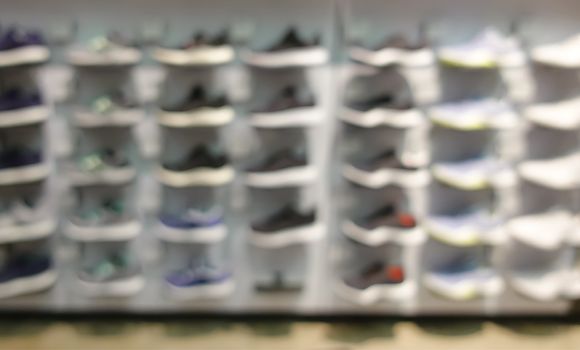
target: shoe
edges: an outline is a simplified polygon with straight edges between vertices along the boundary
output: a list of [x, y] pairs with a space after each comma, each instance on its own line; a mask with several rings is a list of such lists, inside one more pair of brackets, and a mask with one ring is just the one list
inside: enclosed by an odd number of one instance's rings
[[0, 151], [0, 185], [10, 185], [38, 181], [47, 177], [50, 172], [50, 168], [47, 163], [45, 163], [41, 152], [22, 148], [11, 148]]
[[515, 127], [518, 121], [518, 117], [513, 108], [507, 101], [489, 98], [446, 103], [432, 107], [429, 111], [430, 118], [434, 123], [444, 127], [463, 130], [502, 129]]
[[24, 149], [20, 149], [15, 148], [11, 149], [0, 151], [0, 171], [5, 170], [17, 168], [22, 168], [42, 163], [43, 159], [42, 155], [40, 152]]
[[575, 68], [580, 67], [580, 35], [575, 35], [560, 42], [551, 44], [540, 45], [533, 47], [530, 51], [530, 55], [533, 60], [540, 63], [548, 65], [569, 68]]
[[251, 238], [254, 244], [267, 247], [278, 247], [295, 243], [306, 242], [320, 238], [320, 231], [316, 224], [316, 212], [312, 211], [304, 213], [297, 210], [293, 207], [288, 205], [263, 219], [251, 224], [252, 231]]
[[208, 96], [205, 90], [202, 86], [194, 86], [186, 98], [176, 104], [162, 107], [159, 116], [159, 122], [163, 125], [173, 127], [219, 126], [226, 124], [234, 118], [234, 111], [224, 95], [212, 97]]
[[510, 285], [517, 293], [533, 300], [544, 302], [554, 301], [560, 298], [566, 287], [575, 283], [575, 280], [567, 280], [565, 272], [559, 269], [549, 268], [544, 268], [537, 270], [515, 271], [511, 271], [508, 276], [508, 280]]
[[10, 89], [0, 94], [0, 127], [5, 127], [18, 126], [38, 123], [47, 119], [50, 114], [50, 110], [43, 102], [42, 98], [38, 92], [26, 93], [23, 91], [16, 89]]
[[207, 146], [203, 145], [198, 145], [184, 158], [177, 162], [164, 164], [164, 168], [168, 169], [168, 170], [181, 172], [188, 171], [198, 168], [220, 169], [228, 164], [228, 159], [226, 155]]
[[74, 162], [69, 165], [69, 177], [72, 183], [77, 186], [82, 186], [100, 184], [123, 184], [132, 181], [136, 175], [136, 171], [126, 154], [122, 150], [107, 148], [78, 156]]
[[159, 218], [162, 227], [159, 231], [161, 238], [167, 241], [178, 242], [217, 242], [222, 240], [227, 235], [227, 230], [225, 226], [222, 207], [215, 206], [205, 210], [193, 209], [189, 209], [179, 214], [162, 213]]
[[527, 181], [542, 186], [559, 190], [570, 190], [580, 187], [580, 153], [576, 152], [571, 154], [555, 158], [542, 160], [528, 160], [521, 162], [518, 166], [518, 171], [520, 176]]
[[80, 66], [120, 66], [133, 65], [138, 63], [142, 56], [141, 52], [130, 44], [117, 33], [110, 33], [109, 35], [97, 37], [90, 40], [87, 46], [83, 47], [75, 47], [68, 52], [68, 60], [70, 64]]
[[309, 41], [302, 39], [294, 28], [289, 28], [277, 43], [262, 50], [258, 50], [246, 53], [244, 57], [247, 63], [254, 65], [273, 68], [289, 66], [302, 66], [317, 65], [325, 63], [328, 59], [329, 55], [326, 49], [320, 45], [320, 39], [317, 37]]
[[230, 294], [233, 290], [234, 285], [230, 273], [214, 267], [205, 265], [195, 266], [192, 265], [180, 270], [170, 272], [165, 278], [170, 288], [171, 295], [179, 299], [185, 299], [206, 297], [213, 298], [220, 298]]
[[432, 237], [447, 244], [455, 246], [471, 246], [478, 245], [482, 243], [497, 244], [504, 242], [506, 237], [505, 232], [502, 225], [503, 221], [485, 209], [469, 209], [442, 215], [431, 215], [425, 219], [424, 225], [426, 229]]
[[417, 229], [417, 221], [414, 215], [411, 213], [399, 210], [392, 204], [388, 204], [367, 215], [352, 220], [348, 220], [343, 223], [342, 228], [343, 232], [350, 238], [360, 243], [371, 246], [376, 246], [384, 244], [390, 241], [395, 241], [401, 244], [412, 244], [421, 242], [424, 237], [421, 232]]
[[316, 104], [314, 97], [310, 93], [304, 98], [300, 98], [299, 92], [295, 86], [288, 86], [283, 89], [266, 105], [260, 108], [257, 108], [252, 111], [251, 124], [256, 127], [269, 128], [294, 127], [309, 126], [318, 123], [321, 119], [322, 115], [319, 109], [315, 108]]
[[50, 53], [40, 32], [36, 31], [25, 31], [15, 27], [11, 27], [6, 30], [0, 31], [0, 66], [5, 67], [10, 66], [42, 63], [48, 60]]
[[555, 208], [545, 212], [534, 214], [520, 216], [512, 219], [507, 223], [506, 228], [511, 237], [519, 241], [536, 248], [544, 250], [554, 250], [559, 248], [574, 229], [574, 222], [572, 214], [565, 210]]
[[464, 160], [451, 162], [441, 162], [433, 165], [432, 170], [433, 176], [439, 181], [449, 186], [465, 190], [478, 190], [495, 186], [505, 187], [514, 185], [517, 179], [514, 171], [510, 168], [508, 164], [500, 160], [485, 156], [480, 156]]
[[343, 297], [356, 303], [365, 305], [375, 303], [382, 299], [398, 300], [412, 297], [416, 291], [416, 286], [406, 280], [405, 271], [401, 265], [385, 264], [381, 262], [375, 262], [358, 272], [341, 280], [337, 286], [337, 293]]
[[56, 220], [50, 217], [46, 207], [37, 200], [29, 198], [23, 197], [7, 203], [0, 208], [0, 243], [23, 241], [42, 238], [47, 236], [53, 233], [57, 225]]
[[119, 253], [104, 257], [103, 259], [92, 266], [84, 267], [77, 275], [81, 286], [87, 294], [94, 296], [127, 296], [132, 295], [141, 290], [144, 285], [144, 281], [141, 272], [141, 268], [134, 262], [129, 257], [127, 253]]
[[154, 49], [153, 56], [159, 62], [170, 65], [183, 66], [210, 65], [218, 65], [227, 63], [233, 60], [235, 55], [234, 49], [230, 43], [227, 32], [224, 31], [212, 37], [203, 33], [195, 33], [191, 40], [184, 44], [176, 47], [159, 47]]
[[140, 121], [144, 114], [137, 108], [137, 104], [129, 99], [122, 92], [115, 92], [98, 96], [91, 101], [88, 106], [84, 106], [76, 109], [74, 115], [75, 122], [82, 127], [118, 126], [130, 126]]
[[12, 297], [13, 296], [37, 292], [47, 289], [55, 283], [56, 279], [56, 275], [52, 270], [52, 263], [51, 258], [45, 255], [29, 254], [20, 254], [8, 257], [0, 269], [0, 298]]
[[[547, 103], [538, 103], [532, 104], [525, 108], [524, 113], [527, 119], [534, 123], [548, 128], [552, 128], [566, 130], [576, 129], [580, 128], [580, 97], [575, 97], [570, 99]], [[557, 118], [553, 117], [557, 115]]]
[[503, 291], [504, 287], [503, 279], [493, 270], [489, 268], [480, 266], [474, 258], [468, 256], [456, 259], [442, 268], [426, 274], [424, 280], [425, 286], [437, 294], [453, 300], [466, 300], [475, 299], [483, 296], [488, 297], [497, 295]]
[[388, 37], [381, 43], [372, 47], [366, 47], [359, 43], [355, 43], [350, 49], [350, 57], [355, 61], [368, 65], [381, 67], [395, 64], [399, 64], [407, 66], [427, 66], [434, 63], [434, 57], [433, 53], [430, 49], [427, 40], [421, 39], [414, 43], [410, 43], [406, 38], [400, 35], [394, 35]]
[[315, 101], [313, 96], [309, 96], [305, 99], [301, 100], [298, 95], [298, 90], [293, 86], [287, 86], [266, 106], [262, 108], [253, 110], [253, 113], [261, 113], [261, 114], [282, 112], [296, 110], [315, 106]]
[[204, 145], [197, 145], [192, 151], [180, 160], [172, 162], [167, 162], [157, 171], [161, 181], [170, 186], [179, 187], [201, 185], [215, 186], [222, 185], [229, 182], [233, 179], [234, 172], [225, 153], [215, 148]]
[[249, 185], [259, 187], [268, 187], [289, 186], [297, 184], [302, 184], [314, 180], [315, 174], [315, 170], [312, 166], [308, 164], [305, 154], [288, 149], [285, 149], [272, 154], [259, 164], [247, 170], [246, 180]]
[[352, 164], [345, 165], [343, 169], [343, 174], [345, 178], [359, 185], [370, 188], [378, 188], [386, 186], [390, 184], [396, 184], [405, 187], [412, 187], [426, 185], [430, 178], [428, 171], [419, 167], [418, 164], [410, 164], [410, 162], [405, 162], [399, 158], [395, 149], [388, 149], [388, 150], [370, 159], [361, 161], [356, 161]]
[[137, 217], [133, 214], [128, 212], [125, 204], [122, 200], [116, 199], [109, 199], [101, 202], [98, 206], [94, 206], [86, 208], [82, 207], [75, 211], [69, 219], [65, 228], [66, 234], [72, 239], [79, 241], [125, 241], [136, 237], [141, 230], [141, 225]]
[[441, 47], [437, 52], [441, 61], [449, 65], [467, 68], [492, 68], [500, 66], [522, 66], [525, 62], [525, 56], [521, 50], [519, 42], [514, 37], [506, 37], [493, 28], [486, 28], [468, 42], [460, 44]]

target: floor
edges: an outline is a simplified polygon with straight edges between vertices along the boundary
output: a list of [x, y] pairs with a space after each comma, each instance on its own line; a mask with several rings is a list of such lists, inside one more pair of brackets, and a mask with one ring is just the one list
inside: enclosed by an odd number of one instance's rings
[[10, 322], [3, 320], [0, 324], [0, 350], [31, 349], [87, 350], [98, 349], [158, 349], [169, 350], [192, 349], [200, 350], [229, 349], [309, 350], [426, 349], [474, 349], [523, 349], [527, 350], [544, 349], [580, 349], [580, 325], [571, 325], [552, 323], [513, 322], [509, 323], [476, 322], [472, 321], [418, 324], [409, 322], [358, 322], [354, 323], [284, 322], [267, 321], [246, 323], [217, 321], [129, 322], [125, 321], [71, 322], [26, 321]]

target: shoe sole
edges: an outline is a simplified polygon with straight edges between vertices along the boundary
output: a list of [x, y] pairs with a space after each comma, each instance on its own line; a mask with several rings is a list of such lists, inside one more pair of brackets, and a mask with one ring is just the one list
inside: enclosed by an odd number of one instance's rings
[[384, 125], [399, 128], [412, 128], [426, 123], [426, 119], [419, 109], [414, 109], [406, 111], [402, 111], [393, 109], [381, 108], [375, 108], [365, 112], [357, 111], [344, 106], [340, 117], [341, 120], [347, 123], [361, 127], [368, 128], [378, 127]]
[[232, 107], [223, 107], [221, 108], [204, 108], [197, 110], [186, 112], [172, 112], [158, 111], [158, 121], [160, 125], [168, 127], [177, 128], [222, 126], [231, 122], [234, 118], [235, 113]]
[[0, 53], [0, 67], [5, 67], [17, 65], [33, 64], [37, 64], [45, 62], [49, 59], [50, 55], [50, 51], [46, 47], [42, 46], [29, 46], [25, 47], [9, 50]]
[[38, 181], [44, 179], [48, 177], [50, 173], [50, 167], [48, 163], [45, 162], [36, 164], [18, 167], [10, 168], [4, 170], [0, 170], [0, 185], [10, 185], [22, 183], [26, 183]]
[[252, 172], [246, 173], [246, 183], [251, 186], [256, 187], [280, 187], [297, 185], [301, 185], [313, 182], [316, 178], [317, 172], [314, 166], [308, 165], [306, 166], [294, 167], [276, 171], [260, 173], [256, 172]]
[[198, 243], [216, 243], [222, 241], [227, 235], [227, 228], [224, 224], [206, 228], [202, 228], [186, 229], [169, 227], [160, 222], [159, 221], [157, 231], [159, 239], [166, 241], [178, 243], [189, 243], [193, 242]]
[[58, 223], [52, 219], [47, 219], [31, 223], [15, 225], [0, 228], [0, 243], [5, 243], [23, 241], [38, 239], [49, 236], [54, 233]]
[[351, 59], [371, 66], [382, 67], [397, 64], [409, 67], [416, 67], [429, 66], [435, 64], [435, 56], [432, 50], [428, 49], [423, 49], [414, 51], [391, 48], [386, 48], [376, 51], [369, 50], [357, 47], [353, 47], [349, 51]]
[[6, 282], [0, 284], [0, 298], [5, 298], [12, 297], [24, 294], [28, 294], [42, 291], [47, 289], [54, 285], [57, 279], [57, 273], [53, 270], [49, 270], [33, 276], [19, 278]]
[[174, 171], [168, 170], [160, 166], [158, 166], [156, 171], [158, 180], [164, 184], [173, 187], [204, 186], [220, 186], [231, 182], [234, 177], [235, 173], [233, 168], [229, 166], [225, 166], [217, 169], [207, 168], [198, 168], [194, 170], [186, 171]]
[[425, 240], [426, 236], [423, 230], [419, 227], [408, 229], [382, 227], [372, 230], [367, 230], [355, 224], [354, 222], [347, 220], [341, 226], [343, 233], [348, 237], [360, 243], [370, 246], [379, 246], [392, 241], [405, 246], [422, 244]]
[[51, 114], [51, 109], [47, 106], [34, 106], [11, 111], [0, 112], [0, 128], [12, 127], [21, 126], [40, 123], [48, 119]]
[[242, 53], [242, 58], [246, 64], [257, 66], [274, 68], [277, 67], [300, 66], [311, 66], [324, 64], [328, 61], [329, 57], [328, 51], [323, 46], [303, 49], [288, 50], [281, 52], [266, 53], [249, 51]]
[[375, 189], [384, 187], [388, 185], [393, 184], [409, 188], [426, 186], [430, 183], [431, 175], [427, 169], [408, 171], [410, 170], [392, 169], [382, 169], [372, 172], [363, 171], [351, 165], [345, 165], [342, 172], [344, 177], [350, 181], [362, 186]]
[[234, 49], [230, 46], [223, 46], [219, 47], [213, 47], [201, 48], [194, 50], [181, 50], [161, 48], [160, 47], [153, 49], [152, 57], [157, 61], [163, 64], [177, 66], [219, 65], [229, 63], [234, 59], [235, 55]]
[[119, 110], [107, 115], [101, 115], [82, 108], [77, 108], [73, 115], [73, 121], [76, 126], [87, 128], [93, 128], [107, 126], [117, 126], [121, 127], [134, 125], [140, 122], [144, 117], [143, 111], [139, 109], [129, 109]]
[[142, 228], [141, 223], [137, 220], [133, 220], [124, 223], [109, 225], [89, 226], [85, 227], [77, 225], [70, 221], [65, 224], [64, 230], [66, 234], [70, 239], [78, 241], [123, 241], [130, 240], [138, 236]]
[[74, 164], [71, 164], [68, 175], [71, 183], [75, 186], [82, 186], [99, 185], [103, 184], [108, 185], [117, 185], [129, 183], [136, 178], [137, 174], [136, 169], [132, 167], [114, 168], [106, 168], [102, 170], [91, 172], [85, 172], [77, 170], [74, 166]]
[[141, 59], [142, 55], [139, 50], [131, 48], [126, 48], [104, 53], [97, 53], [84, 50], [72, 50], [67, 55], [67, 59], [69, 64], [77, 66], [119, 66], [136, 65]]
[[142, 290], [145, 284], [145, 280], [140, 274], [139, 276], [135, 276], [121, 280], [106, 282], [89, 282], [77, 279], [77, 282], [82, 291], [88, 296], [95, 297], [119, 297], [130, 296], [136, 294]]
[[231, 294], [232, 294], [235, 288], [235, 282], [230, 278], [225, 281], [201, 286], [187, 287], [178, 287], [171, 284], [167, 283], [168, 291], [170, 297], [177, 300], [206, 299], [217, 299], [226, 297]]
[[254, 127], [265, 128], [305, 127], [315, 125], [321, 121], [323, 113], [319, 108], [313, 107], [300, 107], [285, 111], [265, 113], [254, 113], [251, 117], [250, 122]]
[[357, 304], [364, 305], [369, 305], [380, 301], [381, 300], [402, 300], [414, 298], [417, 292], [417, 284], [411, 281], [406, 281], [400, 284], [386, 285], [377, 285], [369, 287], [363, 290], [353, 288], [347, 285], [342, 281], [335, 282], [334, 289], [335, 293], [342, 298]]

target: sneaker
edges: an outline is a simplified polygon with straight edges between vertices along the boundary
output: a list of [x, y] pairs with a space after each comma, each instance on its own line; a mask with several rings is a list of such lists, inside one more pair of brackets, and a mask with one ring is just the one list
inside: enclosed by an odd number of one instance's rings
[[0, 31], [0, 66], [6, 66], [30, 64], [42, 63], [48, 60], [50, 54], [48, 49], [40, 32], [36, 31], [25, 31], [15, 27], [11, 27], [6, 30]]
[[207, 65], [216, 65], [228, 63], [234, 59], [235, 53], [233, 48], [229, 41], [227, 31], [224, 31], [212, 37], [203, 33], [196, 33], [189, 41], [182, 45], [175, 47], [159, 47], [154, 50], [153, 57], [158, 61], [165, 64], [182, 66]]
[[180, 215], [164, 214], [160, 215], [160, 221], [166, 226], [174, 228], [185, 229], [207, 228], [223, 224], [223, 210], [219, 207], [215, 206], [206, 211], [204, 211], [193, 209], [189, 209]]
[[427, 274], [424, 279], [426, 287], [437, 294], [453, 300], [468, 300], [477, 298], [483, 296], [493, 296], [502, 292], [504, 288], [504, 283], [501, 277], [493, 270], [489, 268], [480, 266], [474, 258], [468, 256], [457, 259], [438, 270]]
[[466, 190], [477, 190], [487, 188], [493, 186], [510, 186], [516, 183], [516, 176], [508, 164], [500, 160], [486, 156], [481, 156], [460, 161], [450, 162], [441, 162], [433, 165], [432, 170], [434, 177], [441, 182], [449, 186]]
[[56, 276], [52, 271], [52, 262], [49, 256], [33, 254], [19, 254], [10, 256], [0, 269], [0, 298], [10, 297], [22, 294], [37, 292], [47, 289], [54, 284], [56, 280]]
[[205, 90], [202, 86], [198, 85], [192, 88], [189, 94], [185, 99], [174, 105], [170, 106], [164, 106], [161, 110], [168, 112], [190, 112], [202, 109], [215, 109], [224, 107], [229, 104], [224, 94], [216, 97], [212, 97], [208, 96]]
[[384, 244], [390, 241], [395, 241], [401, 244], [413, 244], [422, 241], [424, 237], [419, 230], [416, 230], [417, 225], [417, 221], [414, 215], [408, 212], [398, 210], [393, 203], [380, 208], [365, 216], [345, 221], [342, 226], [343, 233], [350, 238], [360, 243], [371, 246], [376, 246]]
[[312, 211], [305, 213], [300, 212], [291, 206], [286, 206], [269, 216], [257, 222], [252, 224], [252, 228], [255, 233], [264, 234], [264, 235], [280, 233], [282, 231], [294, 229], [314, 225], [316, 218], [316, 213]]
[[532, 122], [545, 127], [567, 130], [580, 128], [580, 98], [577, 97], [572, 98], [555, 102], [541, 103], [535, 103], [526, 107], [523, 114]]
[[44, 161], [42, 152], [23, 148], [11, 148], [0, 151], [0, 185], [10, 185], [30, 182], [39, 181], [47, 177], [50, 172], [50, 166]]
[[247, 63], [260, 66], [275, 68], [276, 67], [295, 66], [318, 65], [326, 62], [329, 56], [327, 50], [321, 46], [319, 38], [317, 37], [309, 41], [301, 38], [295, 28], [290, 28], [280, 39], [277, 43], [262, 50], [257, 50], [247, 53], [244, 57]]
[[223, 209], [217, 205], [206, 210], [195, 209], [191, 208], [179, 214], [162, 213], [159, 218], [162, 225], [159, 231], [160, 237], [164, 240], [174, 242], [202, 242], [207, 243], [218, 242], [225, 238], [227, 231], [224, 221]]
[[193, 265], [179, 270], [173, 271], [166, 275], [165, 280], [169, 285], [172, 296], [182, 299], [188, 298], [207, 297], [212, 297], [216, 298], [223, 297], [230, 293], [233, 289], [233, 285], [230, 273], [217, 268], [213, 266], [204, 265], [196, 266]]
[[395, 149], [388, 149], [388, 150], [368, 160], [356, 161], [351, 164], [345, 165], [343, 169], [343, 175], [349, 180], [359, 185], [371, 188], [378, 188], [383, 187], [392, 183], [405, 187], [409, 187], [425, 185], [429, 180], [429, 175], [426, 169], [422, 169], [416, 164], [411, 164], [400, 159]]
[[234, 170], [229, 164], [228, 157], [220, 150], [215, 147], [204, 145], [198, 145], [186, 155], [176, 161], [165, 162], [162, 166], [158, 168], [158, 176], [160, 181], [166, 185], [174, 187], [201, 186], [218, 186], [223, 185], [231, 181], [234, 176]]
[[306, 98], [301, 100], [298, 95], [298, 90], [293, 86], [287, 86], [277, 95], [274, 98], [268, 105], [262, 108], [253, 110], [253, 113], [261, 113], [259, 114], [273, 113], [297, 110], [305, 108], [314, 107], [315, 105], [315, 101], [313, 96], [309, 96]]
[[118, 150], [107, 148], [78, 157], [76, 162], [77, 164], [77, 168], [82, 172], [99, 172], [111, 169], [127, 168], [131, 165], [125, 153]]
[[378, 262], [372, 264], [359, 273], [353, 276], [344, 279], [345, 284], [353, 289], [364, 290], [375, 286], [388, 285], [397, 285], [402, 284], [405, 280], [405, 276], [404, 269], [399, 265], [393, 265], [387, 266], [382, 263]]
[[16, 89], [12, 89], [4, 92], [0, 95], [0, 115], [7, 112], [11, 112], [24, 109], [36, 107], [43, 105], [42, 99], [39, 93], [35, 92], [27, 94], [20, 90]]
[[436, 124], [445, 127], [463, 130], [477, 130], [493, 128], [502, 129], [516, 127], [518, 118], [513, 108], [507, 101], [491, 98], [486, 98], [446, 103], [432, 107], [429, 112], [431, 120]]
[[246, 180], [249, 185], [260, 187], [272, 187], [296, 184], [301, 184], [313, 180], [315, 175], [314, 168], [308, 164], [306, 157], [303, 153], [288, 149], [273, 153], [257, 165], [248, 169]]
[[544, 268], [538, 269], [527, 269], [523, 271], [512, 271], [509, 273], [508, 280], [511, 286], [517, 293], [533, 300], [544, 302], [554, 301], [560, 298], [562, 293], [566, 291], [566, 288], [575, 284], [576, 280], [568, 280], [565, 272], [559, 269], [549, 268]]
[[427, 230], [431, 236], [445, 243], [456, 246], [471, 246], [481, 244], [482, 242], [491, 243], [501, 243], [505, 237], [502, 227], [503, 221], [488, 211], [475, 209], [469, 209], [461, 211], [442, 215], [432, 215], [427, 218], [424, 223]]
[[79, 126], [88, 127], [95, 127], [113, 125], [117, 125], [122, 126], [127, 125], [131, 125], [137, 122], [142, 118], [143, 114], [137, 107], [136, 103], [129, 100], [122, 92], [113, 92], [115, 93], [101, 95], [96, 97], [86, 106], [81, 107], [76, 109], [74, 115], [75, 121]]
[[190, 171], [198, 169], [219, 169], [228, 165], [228, 157], [222, 152], [204, 145], [197, 145], [190, 153], [180, 160], [175, 162], [168, 162], [163, 165], [165, 169], [177, 172], [181, 172]]
[[295, 28], [289, 28], [286, 32], [277, 43], [263, 50], [263, 52], [278, 52], [291, 51], [316, 47], [320, 45], [320, 41], [318, 37], [316, 37], [309, 41], [301, 38]]
[[162, 125], [170, 127], [204, 127], [219, 126], [229, 123], [234, 117], [235, 113], [225, 95], [213, 96], [208, 96], [204, 88], [198, 85], [192, 88], [189, 94], [184, 99], [173, 105], [169, 105], [162, 107], [159, 115], [159, 121]]
[[580, 67], [580, 35], [575, 35], [559, 42], [551, 44], [539, 45], [532, 48], [530, 54], [531, 57], [534, 61], [548, 65], [572, 68]]
[[[545, 250], [554, 250], [560, 247], [574, 228], [574, 222], [572, 214], [566, 210], [554, 208], [547, 211], [535, 214], [525, 215], [511, 219], [506, 225], [507, 231], [513, 238], [530, 246]], [[544, 234], [549, 231], [551, 234]]]
[[124, 150], [108, 148], [104, 148], [90, 153], [79, 155], [68, 164], [69, 170], [69, 176], [71, 183], [76, 186], [80, 186], [104, 184], [124, 184], [133, 180], [136, 175], [136, 171]]
[[130, 44], [117, 33], [112, 33], [106, 36], [95, 37], [89, 41], [87, 46], [83, 47], [78, 47], [71, 49], [68, 53], [68, 60], [71, 64], [81, 66], [120, 66], [137, 64], [141, 58], [141, 52]]
[[250, 237], [253, 244], [259, 246], [267, 248], [277, 248], [293, 244], [305, 243], [319, 239], [323, 232], [316, 223], [316, 211], [302, 212], [288, 205], [266, 217], [251, 224], [252, 231]]
[[143, 278], [141, 274], [141, 268], [134, 262], [129, 257], [127, 253], [121, 253], [107, 256], [92, 266], [87, 266], [78, 272], [77, 276], [81, 285], [87, 294], [95, 296], [126, 296], [134, 294], [141, 290], [144, 284]]
[[468, 42], [460, 44], [441, 47], [438, 53], [440, 60], [445, 63], [450, 65], [471, 68], [493, 68], [499, 66], [519, 66], [525, 64], [525, 57], [520, 48], [519, 42], [514, 38], [504, 36], [496, 30], [492, 28], [486, 28]]
[[359, 43], [357, 43], [350, 48], [350, 57], [354, 60], [366, 64], [374, 66], [385, 66], [395, 64], [400, 64], [408, 66], [426, 66], [434, 63], [434, 56], [432, 52], [429, 48], [429, 43], [425, 39], [420, 39], [414, 43], [409, 42], [406, 38], [400, 35], [394, 35], [388, 37], [382, 42], [372, 47], [366, 47]]
[[21, 168], [25, 167], [39, 164], [43, 162], [43, 158], [41, 152], [25, 149], [14, 148], [0, 151], [0, 171], [12, 169], [17, 168]]
[[362, 127], [374, 127], [384, 125], [400, 128], [407, 128], [419, 125], [425, 121], [421, 113], [411, 101], [405, 101], [391, 94], [385, 94], [368, 98], [350, 102], [344, 109], [341, 118], [345, 122]]
[[575, 189], [580, 186], [580, 153], [577, 152], [555, 158], [542, 160], [528, 160], [521, 162], [518, 166], [518, 171], [521, 177], [527, 181], [547, 187], [559, 190], [566, 190]]

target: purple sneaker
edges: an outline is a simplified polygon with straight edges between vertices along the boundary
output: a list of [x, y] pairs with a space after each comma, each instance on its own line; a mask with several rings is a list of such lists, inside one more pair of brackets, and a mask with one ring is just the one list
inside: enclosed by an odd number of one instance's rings
[[170, 293], [174, 298], [181, 299], [210, 298], [221, 298], [226, 296], [232, 292], [234, 287], [234, 283], [229, 272], [204, 264], [196, 266], [191, 265], [183, 269], [171, 272], [165, 277]]
[[13, 89], [5, 92], [0, 95], [0, 113], [3, 112], [13, 111], [30, 107], [34, 107], [42, 105], [43, 101], [39, 93], [35, 92], [28, 95], [19, 90]]
[[208, 228], [218, 226], [223, 224], [223, 215], [222, 211], [219, 207], [215, 207], [205, 212], [191, 209], [181, 215], [163, 214], [160, 216], [160, 220], [164, 225], [172, 228], [185, 229]]
[[0, 170], [2, 170], [38, 164], [42, 162], [42, 154], [37, 151], [33, 151], [22, 149], [10, 149], [4, 151], [0, 153]]
[[24, 31], [15, 27], [11, 27], [4, 31], [0, 32], [0, 66], [7, 66], [42, 63], [48, 59], [50, 53], [40, 32], [36, 31]]
[[50, 257], [45, 255], [27, 254], [21, 254], [9, 257], [0, 269], [0, 298], [12, 297], [13, 296], [41, 291], [49, 288], [56, 282], [56, 275], [52, 270], [52, 263]]

